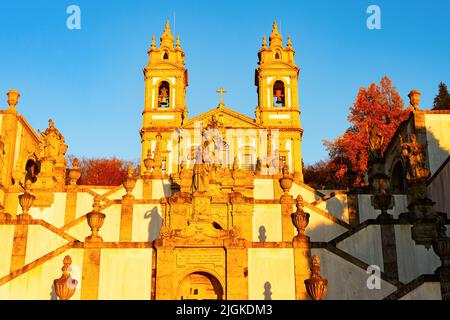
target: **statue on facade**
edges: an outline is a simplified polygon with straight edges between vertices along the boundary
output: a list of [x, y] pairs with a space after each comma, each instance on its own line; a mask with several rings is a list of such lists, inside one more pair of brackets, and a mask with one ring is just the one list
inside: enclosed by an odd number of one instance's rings
[[369, 130], [369, 126], [366, 126], [366, 131], [369, 137], [369, 160], [374, 161], [382, 158], [382, 147], [384, 140], [384, 136], [373, 127], [372, 126]]
[[402, 155], [404, 158], [407, 165], [406, 180], [410, 182], [415, 182], [429, 178], [430, 171], [426, 167], [426, 158], [424, 146], [418, 142], [415, 134], [410, 134], [410, 141], [406, 143], [401, 135], [400, 140], [402, 151]]
[[[159, 132], [156, 136], [156, 139], [155, 148], [153, 152], [153, 156], [150, 160], [149, 163], [150, 167], [153, 169], [152, 174], [153, 175], [161, 175], [162, 173], [161, 169], [162, 167], [162, 136]], [[148, 152], [148, 158], [150, 154], [150, 149]]]
[[67, 146], [63, 137], [59, 130], [55, 128], [53, 120], [49, 118], [48, 124], [49, 122], [49, 127], [43, 132], [39, 130], [38, 131], [41, 135], [40, 140], [41, 138], [41, 156], [46, 159], [51, 160], [56, 160], [60, 157], [64, 155], [67, 150]]
[[192, 192], [207, 192], [209, 185], [209, 177], [210, 169], [209, 164], [205, 162], [202, 153], [201, 149], [197, 151], [195, 162], [193, 169], [193, 175]]

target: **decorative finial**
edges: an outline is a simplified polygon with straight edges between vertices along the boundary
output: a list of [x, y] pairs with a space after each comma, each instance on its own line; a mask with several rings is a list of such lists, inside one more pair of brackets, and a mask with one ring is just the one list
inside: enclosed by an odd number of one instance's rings
[[181, 49], [180, 38], [179, 34], [176, 39], [176, 49]]
[[156, 47], [155, 40], [155, 36], [152, 36], [151, 47], [151, 49], [154, 49]]
[[325, 295], [327, 291], [328, 285], [328, 280], [320, 276], [320, 260], [318, 256], [314, 255], [312, 258], [311, 275], [310, 279], [304, 281], [307, 291], [310, 297], [314, 300], [322, 300]]
[[20, 94], [18, 90], [14, 89], [8, 91], [7, 95], [8, 99], [7, 101], [10, 109], [14, 109], [18, 102], [20, 97]]
[[412, 106], [413, 110], [417, 110], [419, 109], [420, 97], [421, 93], [419, 91], [414, 89], [413, 91], [412, 89], [408, 95], [408, 96], [410, 100], [410, 105]]
[[270, 46], [277, 45], [282, 46], [282, 38], [278, 30], [276, 21], [274, 21], [273, 25], [273, 29], [271, 34], [269, 38], [270, 42]]
[[171, 33], [170, 28], [169, 21], [166, 21], [165, 28], [165, 29], [160, 39], [161, 41], [161, 45], [164, 45], [168, 47], [173, 47], [174, 43], [174, 38], [172, 34]]
[[60, 300], [69, 300], [73, 295], [75, 293], [78, 282], [76, 279], [71, 278], [71, 272], [70, 274], [71, 269], [70, 265], [72, 264], [72, 258], [68, 255], [64, 257], [62, 271], [62, 276], [58, 279], [54, 279], [54, 286], [56, 294]]
[[73, 186], [77, 184], [77, 182], [81, 176], [81, 172], [79, 168], [79, 162], [78, 158], [75, 158], [72, 163], [73, 167], [69, 172], [70, 184], [71, 185]]
[[263, 36], [262, 43], [262, 48], [266, 49], [267, 47], [267, 43], [266, 36]]
[[123, 184], [124, 187], [126, 191], [126, 195], [124, 195], [123, 199], [133, 199], [134, 197], [132, 194], [132, 192], [136, 184], [136, 180], [133, 177], [133, 170], [132, 165], [129, 165], [127, 169], [127, 177]]
[[31, 193], [31, 180], [26, 180], [24, 188], [24, 193], [20, 195], [19, 196], [19, 203], [22, 209], [22, 214], [19, 216], [22, 218], [29, 218], [29, 209], [31, 208], [36, 197], [32, 194]]
[[307, 225], [308, 227], [309, 222], [310, 214], [304, 211], [303, 209], [304, 205], [304, 201], [302, 195], [298, 195], [296, 199], [296, 212], [295, 212], [291, 214], [291, 218], [292, 222], [297, 230], [297, 234], [294, 239], [295, 240], [300, 241], [304, 240], [308, 240], [308, 237], [304, 235]]
[[287, 48], [292, 48], [291, 38], [289, 35], [287, 38]]
[[98, 235], [99, 231], [99, 230], [102, 226], [106, 217], [105, 213], [100, 212], [101, 207], [100, 205], [100, 201], [101, 197], [98, 195], [94, 196], [93, 210], [87, 214], [87, 222], [89, 226], [91, 229], [91, 235], [87, 237], [86, 236], [86, 241], [97, 242], [101, 242], [103, 241], [102, 237]]

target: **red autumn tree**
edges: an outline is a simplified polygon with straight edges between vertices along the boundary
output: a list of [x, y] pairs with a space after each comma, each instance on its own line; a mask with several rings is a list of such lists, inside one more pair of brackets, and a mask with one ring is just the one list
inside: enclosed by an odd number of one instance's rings
[[340, 136], [333, 141], [323, 141], [329, 153], [336, 177], [343, 180], [345, 184], [361, 185], [363, 176], [367, 169], [369, 133], [366, 128], [373, 128], [382, 134], [384, 138], [382, 148], [382, 152], [384, 152], [390, 140], [401, 122], [407, 119], [409, 115], [410, 109], [404, 109], [404, 103], [390, 79], [386, 76], [381, 79], [380, 85], [373, 83], [367, 88], [361, 87], [355, 101], [352, 107], [350, 107], [350, 115], [347, 117], [351, 125], [342, 136]]
[[329, 159], [319, 161], [311, 165], [303, 166], [303, 172], [304, 182], [315, 189], [322, 190], [340, 189], [342, 186], [346, 185], [345, 180], [343, 183], [342, 179], [337, 178], [335, 174], [336, 170], [337, 170], [335, 162], [334, 162]]
[[[127, 176], [127, 167], [134, 164], [132, 162], [119, 159], [113, 157], [111, 158], [83, 158], [79, 159], [79, 168], [81, 172], [81, 176], [78, 182], [79, 185], [113, 186], [117, 186], [123, 183]], [[71, 163], [73, 161], [74, 157], [70, 155], [68, 157]]]

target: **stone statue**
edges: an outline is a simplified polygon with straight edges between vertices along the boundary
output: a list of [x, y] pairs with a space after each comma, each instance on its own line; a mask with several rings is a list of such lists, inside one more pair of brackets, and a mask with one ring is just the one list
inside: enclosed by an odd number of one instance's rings
[[261, 174], [262, 172], [262, 165], [261, 160], [258, 156], [256, 162], [256, 166], [255, 170], [257, 174]]
[[65, 143], [64, 138], [57, 128], [55, 128], [53, 120], [49, 118], [48, 124], [49, 122], [49, 127], [43, 132], [39, 130], [38, 131], [41, 135], [41, 156], [46, 159], [55, 160], [59, 157], [64, 156], [67, 149], [67, 145]]
[[384, 139], [384, 136], [373, 127], [372, 126], [369, 130], [369, 126], [366, 126], [366, 132], [368, 133], [369, 139], [369, 159], [373, 161], [382, 158], [382, 147]]
[[[152, 174], [153, 175], [158, 175], [162, 174], [161, 167], [162, 169], [162, 152], [161, 148], [162, 142], [162, 137], [160, 133], [159, 132], [156, 136], [156, 141], [155, 148], [153, 154], [153, 158], [151, 158], [149, 162], [149, 166], [153, 169]], [[148, 158], [150, 154], [150, 149], [148, 152]]]
[[209, 164], [204, 162], [203, 156], [200, 148], [197, 152], [195, 163], [193, 167], [193, 175], [192, 192], [207, 192], [209, 185], [209, 175], [210, 171]]
[[405, 160], [407, 165], [406, 180], [410, 182], [418, 182], [416, 181], [427, 179], [430, 173], [429, 169], [426, 168], [426, 158], [424, 146], [418, 142], [415, 134], [410, 134], [410, 142], [405, 142], [402, 136], [400, 136], [400, 140], [402, 151], [402, 155]]

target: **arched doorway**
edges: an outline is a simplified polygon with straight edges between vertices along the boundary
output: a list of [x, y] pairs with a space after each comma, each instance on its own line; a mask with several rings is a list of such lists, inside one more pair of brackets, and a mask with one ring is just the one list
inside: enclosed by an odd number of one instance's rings
[[180, 283], [178, 289], [178, 300], [223, 300], [223, 290], [222, 286], [217, 278], [206, 272], [195, 272], [186, 276]]

